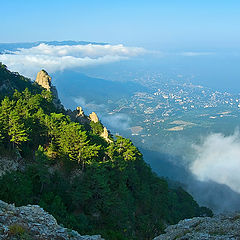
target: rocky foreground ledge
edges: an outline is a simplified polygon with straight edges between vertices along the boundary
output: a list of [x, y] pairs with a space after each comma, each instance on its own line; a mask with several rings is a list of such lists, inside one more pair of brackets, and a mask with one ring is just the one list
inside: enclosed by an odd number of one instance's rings
[[235, 213], [230, 215], [217, 215], [211, 218], [209, 217], [197, 217], [190, 219], [186, 219], [179, 222], [178, 224], [169, 226], [165, 229], [166, 234], [163, 234], [153, 239], [156, 240], [240, 240], [240, 213]]
[[[4, 239], [45, 240], [55, 239], [56, 240], [104, 240], [100, 235], [88, 236], [82, 236], [78, 232], [63, 227], [59, 225], [54, 217], [46, 212], [37, 205], [30, 205], [19, 207], [15, 207], [14, 204], [8, 204], [0, 200], [0, 239]], [[240, 240], [240, 213], [237, 213], [229, 215], [217, 215], [211, 218], [209, 217], [197, 217], [180, 221], [178, 224], [169, 226], [165, 229], [165, 233], [153, 239], [155, 240]]]
[[29, 205], [20, 207], [16, 207], [12, 204], [8, 204], [0, 200], [0, 239], [29, 239], [33, 240], [37, 239], [46, 240], [54, 239], [59, 240], [103, 240], [100, 235], [88, 236], [82, 236], [77, 232], [73, 230], [68, 229], [58, 225], [56, 219], [51, 215], [46, 212], [41, 208], [37, 205]]

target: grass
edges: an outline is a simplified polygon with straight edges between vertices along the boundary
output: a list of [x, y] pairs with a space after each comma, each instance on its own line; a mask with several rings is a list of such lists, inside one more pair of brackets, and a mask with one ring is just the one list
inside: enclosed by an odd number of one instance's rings
[[33, 239], [30, 234], [29, 234], [27, 229], [19, 224], [16, 223], [9, 226], [9, 236], [13, 237], [17, 240], [33, 240]]

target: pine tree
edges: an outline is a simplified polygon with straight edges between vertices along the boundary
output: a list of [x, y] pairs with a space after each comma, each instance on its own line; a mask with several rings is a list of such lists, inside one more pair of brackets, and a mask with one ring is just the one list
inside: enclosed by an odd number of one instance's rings
[[8, 134], [10, 138], [10, 142], [14, 143], [13, 144], [13, 147], [17, 146], [18, 149], [20, 145], [20, 144], [29, 140], [26, 128], [21, 120], [20, 116], [18, 115], [16, 111], [13, 110], [10, 114], [9, 117], [9, 127]]
[[98, 156], [98, 153], [101, 147], [94, 144], [95, 145], [90, 145], [90, 141], [87, 139], [87, 135], [85, 131], [82, 131], [82, 127], [79, 124], [75, 123], [70, 123], [70, 124], [63, 126], [59, 140], [60, 150], [70, 158], [70, 160], [76, 161], [79, 162], [77, 163], [82, 165], [82, 169], [83, 171], [86, 162], [90, 162], [94, 157]]
[[4, 138], [4, 133], [3, 124], [1, 120], [0, 121], [0, 145], [2, 143], [5, 137]]

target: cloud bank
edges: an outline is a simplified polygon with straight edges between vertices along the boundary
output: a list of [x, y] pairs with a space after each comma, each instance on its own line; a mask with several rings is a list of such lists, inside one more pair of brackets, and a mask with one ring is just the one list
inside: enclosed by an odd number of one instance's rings
[[235, 132], [234, 134], [229, 136], [225, 136], [219, 133], [215, 134], [211, 134], [207, 137], [204, 140], [201, 145], [195, 145], [194, 149], [196, 153], [196, 157], [192, 164], [191, 163], [190, 169], [197, 178], [202, 181], [212, 181], [229, 186], [233, 191], [240, 193], [240, 176], [239, 172], [240, 168], [240, 136], [239, 132]]
[[129, 129], [130, 127], [131, 118], [126, 114], [120, 113], [116, 113], [111, 115], [105, 116], [107, 115], [102, 116], [102, 121], [112, 128], [116, 130], [123, 130], [125, 131]]
[[42, 43], [37, 46], [30, 48], [20, 48], [16, 51], [9, 51], [4, 53], [0, 55], [0, 61], [7, 65], [10, 70], [19, 72], [20, 73], [31, 78], [34, 78], [36, 74], [40, 69], [44, 69], [50, 73], [61, 71], [65, 69], [90, 66], [109, 63], [127, 59], [133, 57], [146, 53], [146, 51], [144, 48], [136, 47], [127, 47], [121, 44], [117, 45], [112, 45], [108, 44], [104, 45], [91, 44], [85, 45], [70, 45], [56, 46]]
[[74, 102], [78, 104], [77, 105], [82, 107], [89, 112], [89, 113], [93, 111], [97, 111], [100, 112], [106, 108], [107, 107], [103, 104], [97, 104], [93, 101], [91, 102], [87, 102], [85, 98], [81, 97], [73, 97]]
[[179, 54], [182, 56], [190, 57], [201, 56], [207, 56], [212, 55], [215, 53], [213, 52], [183, 52]]

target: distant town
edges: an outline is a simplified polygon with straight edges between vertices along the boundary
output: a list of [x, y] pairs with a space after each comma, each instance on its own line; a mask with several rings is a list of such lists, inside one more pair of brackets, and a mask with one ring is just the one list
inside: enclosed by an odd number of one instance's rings
[[195, 85], [188, 81], [185, 83], [183, 79], [176, 81], [169, 79], [163, 82], [161, 74], [154, 74], [156, 75], [146, 77], [136, 78], [135, 81], [139, 82], [146, 87], [146, 91], [135, 92], [130, 98], [123, 98], [111, 105], [108, 114], [113, 114], [120, 113], [129, 115], [131, 117], [130, 130], [132, 136], [139, 136], [142, 143], [145, 143], [147, 137], [167, 135], [165, 134], [183, 131], [190, 128], [206, 128], [210, 126], [218, 126], [217, 122], [227, 118], [236, 121], [238, 116], [240, 115], [240, 94], [235, 95], [227, 92], [222, 92], [198, 85]]

